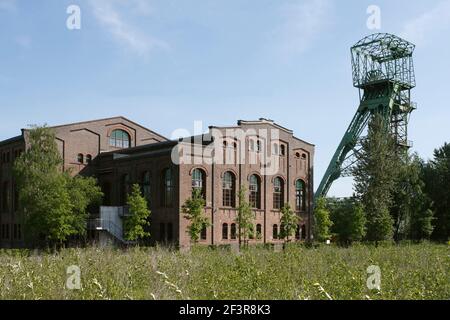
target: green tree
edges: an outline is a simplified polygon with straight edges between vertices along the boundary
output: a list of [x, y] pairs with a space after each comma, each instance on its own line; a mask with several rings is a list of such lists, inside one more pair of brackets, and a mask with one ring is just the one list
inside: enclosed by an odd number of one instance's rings
[[433, 217], [433, 213], [430, 200], [424, 191], [425, 185], [422, 179], [422, 161], [416, 153], [411, 156], [408, 155], [405, 162], [401, 164], [395, 187], [393, 191], [393, 205], [391, 209], [391, 214], [394, 220], [394, 239], [397, 241], [409, 238], [415, 240], [419, 240], [429, 238], [433, 229], [432, 225]]
[[333, 222], [332, 233], [337, 236], [339, 243], [346, 245], [348, 245], [355, 241], [360, 241], [365, 237], [366, 231], [366, 217], [362, 206], [355, 198], [347, 198], [340, 200], [329, 200], [329, 206], [331, 214], [331, 219]]
[[150, 233], [145, 231], [146, 227], [150, 226], [149, 218], [152, 212], [148, 208], [148, 204], [146, 200], [142, 195], [140, 186], [137, 184], [133, 184], [130, 196], [129, 194], [127, 200], [127, 204], [129, 207], [129, 211], [130, 215], [124, 221], [125, 240], [130, 241], [135, 241], [142, 240], [147, 237], [150, 237]]
[[187, 231], [193, 243], [197, 243], [199, 241], [202, 230], [210, 225], [209, 221], [204, 215], [206, 203], [201, 190], [195, 189], [191, 198], [187, 199], [185, 203], [182, 207], [182, 211], [185, 215], [185, 218], [190, 221], [190, 224]]
[[357, 197], [363, 206], [367, 221], [367, 239], [375, 242], [392, 239], [394, 221], [390, 214], [390, 209], [392, 205], [392, 192], [395, 186], [396, 179], [399, 168], [399, 158], [396, 153], [396, 144], [393, 138], [390, 134], [381, 115], [375, 114], [369, 123], [368, 137], [361, 142], [362, 148], [358, 156], [358, 162], [353, 172], [355, 182], [354, 187]]
[[239, 235], [239, 244], [240, 248], [243, 244], [247, 245], [250, 238], [254, 238], [254, 214], [250, 204], [247, 200], [247, 189], [244, 187], [242, 187], [239, 192], [238, 198], [239, 198], [238, 214], [236, 220], [236, 224], [238, 225]]
[[434, 217], [433, 225], [434, 229], [432, 235], [432, 239], [441, 241], [445, 241], [449, 240], [450, 234], [450, 151], [450, 144], [446, 143], [440, 148], [435, 150], [433, 159], [423, 166], [422, 175], [425, 185], [425, 192], [432, 201], [433, 205]]
[[73, 178], [67, 173], [62, 172], [62, 160], [56, 144], [55, 135], [51, 129], [45, 126], [41, 127], [35, 126], [26, 132], [27, 150], [15, 161], [14, 172], [19, 194], [20, 209], [23, 214], [27, 240], [36, 245], [36, 240], [45, 240], [47, 244], [53, 245], [57, 244], [61, 245], [72, 236], [82, 236], [86, 235], [87, 211], [88, 206], [101, 198], [102, 194], [93, 179], [79, 177]]
[[320, 198], [317, 202], [314, 211], [315, 224], [314, 225], [314, 239], [320, 242], [323, 242], [331, 238], [331, 234], [330, 230], [333, 225], [333, 223], [330, 218], [330, 211], [328, 210], [325, 198]]
[[282, 209], [281, 212], [282, 212], [281, 219], [281, 227], [282, 225], [281, 231], [280, 238], [285, 240], [285, 243], [289, 242], [291, 237], [295, 236], [296, 231], [298, 227], [298, 225], [301, 219], [300, 218], [291, 208], [289, 204], [285, 204]]

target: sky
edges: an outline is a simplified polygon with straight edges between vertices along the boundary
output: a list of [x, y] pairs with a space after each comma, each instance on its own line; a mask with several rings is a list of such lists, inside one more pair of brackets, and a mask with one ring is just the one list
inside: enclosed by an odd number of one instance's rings
[[[448, 78], [450, 73], [450, 0], [369, 0], [69, 0], [0, 0], [0, 141], [20, 134], [20, 129], [32, 124], [54, 125], [122, 115], [168, 137], [177, 129], [194, 130], [194, 121], [202, 121], [205, 131], [209, 125], [234, 125], [238, 119], [253, 120], [265, 117], [293, 130], [296, 136], [316, 145], [315, 182], [317, 188], [334, 152], [358, 107], [359, 100], [358, 91], [352, 85], [350, 47], [365, 36], [378, 32], [394, 33], [417, 45], [414, 56], [417, 84], [411, 95], [418, 107], [411, 117], [409, 139], [414, 141], [414, 149], [425, 159], [431, 158], [434, 149], [450, 141], [450, 91]], [[342, 179], [334, 184], [328, 195], [341, 197], [352, 194], [352, 180]], [[369, 29], [367, 21], [374, 13], [367, 10], [373, 4], [380, 9], [380, 29]], [[80, 8], [80, 29], [68, 29], [73, 11], [66, 11], [72, 4]]]

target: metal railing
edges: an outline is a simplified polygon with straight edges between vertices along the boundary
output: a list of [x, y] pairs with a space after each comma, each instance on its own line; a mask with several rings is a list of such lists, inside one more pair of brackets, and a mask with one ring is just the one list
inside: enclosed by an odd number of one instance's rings
[[88, 220], [88, 230], [106, 231], [122, 242], [124, 243], [126, 242], [123, 237], [123, 229], [118, 226], [111, 220], [103, 219], [92, 219]]

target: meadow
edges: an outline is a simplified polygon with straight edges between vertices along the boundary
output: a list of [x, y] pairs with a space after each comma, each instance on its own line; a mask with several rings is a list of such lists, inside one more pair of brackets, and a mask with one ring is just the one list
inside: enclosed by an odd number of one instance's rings
[[[372, 300], [387, 299], [433, 299], [450, 300], [450, 254], [448, 245], [425, 243], [415, 244], [376, 246], [357, 245], [347, 248], [328, 246], [309, 248], [298, 246], [290, 246], [279, 252], [265, 248], [253, 247], [239, 253], [224, 249], [194, 248], [187, 253], [165, 248], [131, 248], [127, 249], [95, 248], [65, 249], [55, 253], [20, 250], [0, 250], [0, 299], [114, 299], [137, 299], [158, 300], [189, 299], [300, 300], [329, 299], [337, 300], [346, 299]], [[381, 271], [381, 290], [367, 288], [367, 268], [372, 265], [378, 266]], [[81, 285], [79, 290], [67, 289], [67, 281], [73, 273], [69, 266], [79, 266]]]

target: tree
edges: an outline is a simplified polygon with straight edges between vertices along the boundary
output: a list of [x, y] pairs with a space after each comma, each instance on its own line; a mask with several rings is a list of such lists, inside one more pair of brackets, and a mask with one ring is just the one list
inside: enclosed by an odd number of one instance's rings
[[422, 169], [422, 175], [425, 185], [424, 190], [433, 203], [432, 208], [435, 215], [435, 219], [433, 222], [434, 229], [431, 237], [435, 240], [446, 241], [450, 238], [450, 155], [450, 144], [446, 143], [442, 147], [434, 151], [434, 159], [425, 164]]
[[375, 114], [369, 123], [368, 137], [361, 142], [362, 149], [358, 156], [358, 162], [353, 171], [355, 184], [354, 185], [356, 196], [363, 206], [367, 221], [367, 239], [375, 242], [392, 239], [393, 233], [393, 219], [390, 214], [390, 209], [392, 205], [392, 192], [395, 185], [397, 173], [399, 169], [399, 158], [396, 152], [396, 143], [390, 134], [381, 115]]
[[202, 194], [202, 191], [196, 188], [193, 193], [192, 198], [187, 199], [185, 203], [182, 207], [182, 211], [185, 215], [185, 218], [190, 221], [190, 224], [187, 231], [193, 243], [197, 243], [199, 241], [202, 230], [210, 225], [209, 221], [204, 215], [204, 211], [206, 204]]
[[425, 193], [424, 190], [425, 185], [421, 177], [422, 167], [422, 161], [416, 153], [411, 156], [408, 155], [405, 162], [401, 164], [395, 187], [393, 191], [393, 203], [391, 211], [394, 221], [394, 238], [397, 242], [402, 239], [407, 239], [419, 240], [429, 238], [433, 229], [431, 224], [433, 220], [433, 212], [431, 209], [431, 201]]
[[333, 223], [332, 230], [331, 228], [332, 233], [337, 235], [338, 240], [340, 244], [348, 245], [355, 241], [361, 241], [364, 237], [366, 233], [366, 217], [362, 206], [355, 198], [346, 198], [341, 200], [335, 200], [333, 199], [328, 201], [331, 214], [331, 219]]
[[296, 231], [298, 227], [298, 223], [300, 222], [300, 218], [291, 208], [289, 204], [285, 204], [282, 209], [281, 224], [282, 227], [280, 237], [285, 240], [285, 244], [286, 243], [290, 241], [290, 237], [295, 236]]
[[314, 229], [314, 236], [317, 241], [323, 242], [331, 238], [330, 228], [334, 225], [330, 218], [330, 213], [327, 207], [325, 198], [320, 198], [317, 202], [314, 211], [315, 222]]
[[102, 193], [92, 178], [72, 177], [62, 170], [62, 160], [57, 147], [54, 132], [46, 126], [41, 127], [33, 126], [27, 133], [27, 143], [28, 149], [15, 161], [14, 170], [19, 196], [20, 209], [23, 213], [25, 230], [28, 241], [33, 242], [40, 239], [44, 240], [49, 244], [57, 244], [61, 245], [72, 236], [82, 236], [86, 235], [87, 209], [90, 204], [96, 202], [102, 197]]
[[142, 195], [140, 186], [137, 184], [133, 184], [130, 196], [129, 194], [127, 200], [127, 204], [129, 207], [129, 211], [130, 215], [124, 221], [125, 236], [125, 240], [130, 241], [136, 241], [141, 240], [147, 237], [150, 237], [150, 233], [145, 231], [146, 227], [150, 226], [149, 218], [151, 214], [150, 210], [148, 208], [148, 204], [146, 200]]
[[250, 238], [254, 237], [254, 215], [251, 206], [247, 200], [247, 191], [245, 187], [242, 187], [239, 192], [239, 198], [238, 215], [236, 219], [236, 224], [238, 225], [239, 235], [239, 245], [241, 248], [242, 243], [247, 244]]

